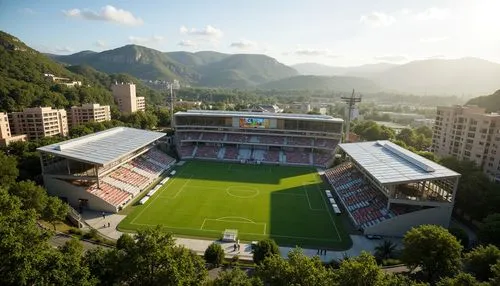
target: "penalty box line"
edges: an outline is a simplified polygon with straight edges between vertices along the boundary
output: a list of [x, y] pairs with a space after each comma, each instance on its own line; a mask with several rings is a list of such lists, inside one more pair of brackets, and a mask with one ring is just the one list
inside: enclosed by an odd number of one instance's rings
[[[318, 241], [327, 241], [340, 242], [343, 240], [339, 240], [328, 238], [319, 238], [311, 237], [295, 236], [279, 235], [277, 234], [268, 235], [271, 237], [279, 237], [293, 239], [304, 239]], [[202, 229], [183, 227], [173, 227], [165, 225], [162, 225], [162, 227], [175, 230], [175, 229], [182, 230], [190, 230], [197, 231], [210, 232], [214, 233], [215, 232], [219, 233], [222, 231], [220, 230]], [[154, 227], [158, 225], [156, 224], [155, 224], [133, 223], [129, 224], [136, 225]], [[239, 233], [239, 234], [248, 235], [257, 235], [262, 236], [267, 235], [267, 234], [240, 232]], [[182, 235], [182, 233], [179, 234]]]
[[[250, 224], [259, 225], [263, 226], [263, 233], [257, 235], [266, 235], [267, 225], [267, 223], [262, 223], [250, 221], [231, 220], [223, 219], [217, 219], [205, 218], [200, 228], [200, 230], [214, 231], [209, 229], [204, 229], [205, 223], [208, 221], [224, 222], [235, 223], [243, 223]], [[255, 233], [245, 233], [248, 234], [257, 234]]]

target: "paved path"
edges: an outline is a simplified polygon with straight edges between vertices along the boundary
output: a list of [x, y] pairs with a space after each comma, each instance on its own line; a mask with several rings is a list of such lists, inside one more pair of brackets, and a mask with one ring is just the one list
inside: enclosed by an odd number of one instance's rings
[[[49, 242], [52, 246], [57, 247], [63, 246], [64, 244], [72, 239], [70, 236], [62, 234], [56, 234], [50, 238]], [[99, 247], [107, 248], [107, 246], [104, 246], [90, 242], [84, 240], [80, 240], [83, 246], [85, 251], [93, 249]]]
[[[203, 254], [207, 247], [213, 242], [222, 244], [224, 250], [228, 258], [238, 254], [240, 259], [247, 260], [252, 260], [251, 245], [248, 243], [240, 243], [240, 250], [233, 251], [233, 243], [223, 243], [219, 241], [212, 240], [196, 239], [176, 237], [177, 244], [182, 245], [194, 251], [199, 254]], [[89, 225], [97, 230], [103, 235], [116, 240], [123, 234], [115, 228], [125, 217], [124, 215], [112, 214], [107, 214], [104, 218], [100, 212], [85, 211], [82, 216]], [[338, 260], [347, 256], [350, 257], [358, 256], [363, 251], [373, 252], [374, 248], [382, 242], [379, 240], [370, 240], [360, 235], [350, 235], [354, 245], [349, 250], [343, 251], [329, 251], [324, 255], [320, 255], [320, 259], [324, 262], [329, 262], [334, 259]], [[303, 249], [305, 255], [311, 257], [317, 255], [317, 249]], [[280, 247], [280, 252], [283, 257], [286, 257], [292, 247]], [[400, 245], [401, 239], [396, 238], [391, 240]], [[110, 226], [108, 228], [108, 222]]]

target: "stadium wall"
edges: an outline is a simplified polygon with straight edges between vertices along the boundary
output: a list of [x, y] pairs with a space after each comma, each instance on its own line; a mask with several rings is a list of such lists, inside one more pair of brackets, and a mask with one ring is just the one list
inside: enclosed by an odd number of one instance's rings
[[78, 199], [83, 199], [88, 200], [88, 204], [87, 209], [90, 209], [98, 211], [103, 211], [113, 213], [119, 212], [116, 207], [108, 203], [102, 199], [86, 191], [86, 188], [73, 185], [72, 184], [59, 179], [53, 178], [50, 176], [44, 176], [44, 180], [45, 186], [47, 190], [50, 195], [57, 196], [61, 198], [66, 198], [68, 203], [76, 209], [78, 209], [80, 203]]
[[426, 209], [405, 214], [397, 216], [379, 223], [371, 227], [365, 229], [364, 234], [372, 234], [399, 237], [403, 237], [406, 232], [412, 228], [424, 224], [429, 224], [440, 225], [448, 229], [451, 217], [451, 213], [453, 206], [450, 204], [449, 206], [445, 206]]

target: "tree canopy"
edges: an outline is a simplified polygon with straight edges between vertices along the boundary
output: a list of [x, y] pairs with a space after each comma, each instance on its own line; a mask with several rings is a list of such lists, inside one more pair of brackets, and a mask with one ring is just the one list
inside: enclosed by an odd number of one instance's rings
[[439, 226], [433, 225], [424, 225], [413, 228], [406, 233], [403, 240], [404, 248], [402, 257], [402, 261], [410, 267], [413, 268], [420, 266], [429, 281], [434, 281], [443, 276], [451, 276], [455, 274], [460, 270], [462, 245], [458, 242], [456, 238], [445, 229]]

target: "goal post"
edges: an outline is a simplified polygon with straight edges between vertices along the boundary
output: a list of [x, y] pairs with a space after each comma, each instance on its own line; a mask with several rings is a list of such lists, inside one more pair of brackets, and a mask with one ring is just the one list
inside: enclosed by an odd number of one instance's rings
[[224, 230], [223, 235], [222, 240], [226, 242], [236, 242], [238, 237], [238, 230], [236, 229], [225, 229], [225, 232]]

